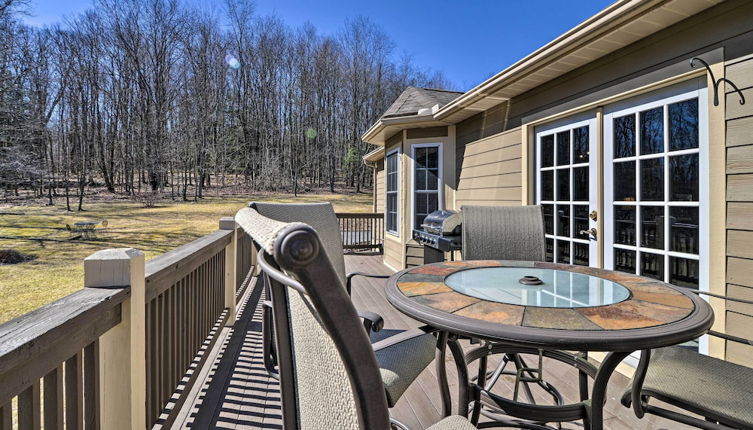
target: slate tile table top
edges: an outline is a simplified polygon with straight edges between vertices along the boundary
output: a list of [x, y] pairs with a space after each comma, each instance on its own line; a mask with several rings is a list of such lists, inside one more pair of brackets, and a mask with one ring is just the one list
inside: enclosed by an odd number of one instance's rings
[[[630, 274], [588, 267], [541, 262], [515, 261], [458, 261], [430, 264], [404, 270], [393, 275], [388, 282], [387, 299], [399, 310], [420, 321], [456, 334], [496, 341], [502, 341], [546, 348], [595, 351], [633, 351], [683, 343], [703, 335], [713, 323], [713, 313], [709, 305], [696, 295], [660, 281]], [[568, 307], [545, 307], [504, 303], [474, 297], [454, 290], [445, 282], [448, 277], [461, 271], [490, 267], [529, 268], [542, 270], [574, 272], [610, 281], [628, 290], [630, 295], [623, 301], [599, 306]]]
[[[566, 351], [608, 351], [599, 367], [580, 368], [579, 386], [582, 402], [572, 405], [533, 405], [500, 398], [495, 399], [497, 409], [487, 416], [504, 423], [507, 415], [534, 422], [556, 422], [582, 420], [586, 430], [604, 429], [604, 406], [609, 379], [619, 363], [632, 352], [678, 344], [692, 340], [706, 333], [713, 323], [713, 312], [708, 304], [693, 293], [656, 280], [624, 273], [588, 267], [529, 261], [459, 261], [429, 264], [397, 272], [388, 280], [386, 294], [391, 304], [408, 316], [441, 330], [445, 344], [449, 334], [491, 341], [466, 353], [464, 359], [454, 361], [460, 376], [464, 374], [458, 401], [460, 415], [466, 415], [470, 403], [467, 360], [478, 353], [486, 354], [499, 346], [509, 353], [538, 353], [553, 357], [569, 355]], [[442, 397], [449, 399], [449, 390], [442, 352], [438, 354], [437, 367]], [[545, 283], [540, 286], [520, 285], [524, 276], [536, 276]], [[543, 293], [563, 298], [563, 304], [549, 303], [541, 299]], [[561, 282], [571, 290], [569, 296], [559, 293], [556, 287]], [[475, 402], [472, 416], [477, 417], [480, 410], [489, 411]], [[482, 386], [486, 368], [479, 365], [479, 380]], [[449, 401], [444, 401], [444, 412], [449, 415]], [[589, 391], [586, 375], [594, 379]], [[581, 299], [574, 300], [576, 289]]]

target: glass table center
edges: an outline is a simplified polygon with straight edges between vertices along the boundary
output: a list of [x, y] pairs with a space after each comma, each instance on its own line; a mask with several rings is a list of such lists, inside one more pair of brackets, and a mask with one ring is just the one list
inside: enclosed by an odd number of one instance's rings
[[[463, 270], [445, 277], [444, 283], [456, 292], [484, 300], [515, 305], [555, 308], [572, 308], [602, 306], [616, 303], [629, 299], [630, 291], [620, 284], [599, 277], [578, 273], [550, 269], [515, 267], [487, 267]], [[531, 282], [532, 277], [538, 278], [541, 282]]]

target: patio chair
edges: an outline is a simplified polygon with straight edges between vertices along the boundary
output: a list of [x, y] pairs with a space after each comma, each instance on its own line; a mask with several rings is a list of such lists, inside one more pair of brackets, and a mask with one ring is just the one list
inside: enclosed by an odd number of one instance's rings
[[[408, 387], [434, 358], [438, 339], [428, 330], [408, 333], [398, 330], [383, 330], [384, 320], [377, 314], [363, 310], [357, 310], [361, 323], [374, 343], [382, 342], [385, 347], [376, 352], [383, 375], [389, 406], [393, 407]], [[369, 274], [360, 272], [346, 273], [342, 239], [339, 224], [332, 205], [328, 203], [296, 204], [253, 202], [248, 206], [263, 216], [281, 222], [304, 222], [312, 227], [317, 233], [325, 254], [332, 264], [340, 284], [345, 286], [346, 293], [350, 296], [352, 279], [357, 276], [387, 279], [389, 275]], [[269, 286], [266, 285], [267, 300], [263, 313], [263, 356], [266, 370], [276, 378], [276, 366], [278, 356], [274, 347], [273, 330], [273, 317]], [[401, 342], [389, 344], [396, 336], [408, 336]]]
[[[527, 206], [462, 206], [463, 221], [462, 254], [464, 260], [510, 260], [545, 261], [545, 236], [542, 207], [537, 204]], [[502, 375], [515, 376], [515, 393], [522, 382], [524, 396], [532, 403], [536, 403], [528, 383], [535, 383], [550, 394], [556, 403], [563, 403], [562, 397], [556, 388], [541, 379], [536, 367], [529, 366], [520, 354], [506, 353], [504, 344], [489, 345], [488, 353], [475, 357], [479, 362], [479, 374], [473, 379], [489, 390], [494, 386]], [[504, 354], [498, 366], [494, 369], [487, 372], [487, 355]], [[478, 418], [480, 404], [475, 404], [473, 412], [474, 423]], [[516, 370], [505, 370], [511, 362]], [[502, 411], [498, 408], [494, 408], [498, 414]], [[548, 352], [543, 355], [553, 355]]]
[[[391, 426], [382, 372], [376, 359], [381, 344], [372, 345], [366, 331], [361, 327], [359, 317], [342, 283], [342, 279], [324, 250], [324, 246], [314, 229], [303, 223], [283, 223], [262, 216], [252, 208], [240, 210], [235, 219], [260, 246], [258, 263], [269, 286], [272, 310], [274, 314], [282, 404], [283, 427], [287, 429], [387, 429]], [[443, 420], [431, 429], [474, 429], [465, 418], [455, 416]]]
[[543, 216], [541, 206], [462, 206], [463, 222], [462, 252], [464, 260], [520, 260], [541, 261], [545, 260], [545, 242]]
[[[677, 346], [642, 352], [641, 357], [630, 387], [623, 395], [621, 401], [624, 406], [632, 408], [636, 416], [641, 418], [647, 413], [659, 416], [695, 427], [705, 429], [753, 429], [753, 369], [701, 354], [688, 348]], [[718, 332], [712, 330], [707, 334], [732, 342], [753, 346], [753, 340]], [[740, 299], [696, 290], [689, 290], [694, 293], [718, 298], [746, 305], [753, 305], [753, 301]], [[653, 398], [702, 417], [701, 419], [649, 403]], [[742, 306], [738, 305], [735, 312], [748, 316], [753, 316], [742, 311]]]

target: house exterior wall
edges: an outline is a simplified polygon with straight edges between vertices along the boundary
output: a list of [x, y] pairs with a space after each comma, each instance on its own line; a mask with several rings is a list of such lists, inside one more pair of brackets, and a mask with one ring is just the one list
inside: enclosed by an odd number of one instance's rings
[[385, 190], [385, 179], [384, 160], [381, 160], [376, 163], [375, 172], [374, 174], [375, 176], [373, 192], [374, 194], [374, 213], [385, 213]]
[[455, 208], [459, 210], [464, 205], [521, 205], [522, 174], [521, 169], [521, 128], [510, 130], [463, 144], [457, 143], [457, 165], [458, 175]]
[[[454, 200], [446, 200], [449, 208], [460, 209], [464, 204], [503, 205], [531, 204], [534, 200], [533, 137], [536, 126], [591, 111], [595, 119], [599, 145], [603, 144], [603, 107], [650, 93], [666, 87], [699, 78], [707, 80], [708, 96], [709, 168], [701, 180], [709, 181], [709, 291], [753, 300], [753, 155], [753, 1], [729, 0], [516, 97], [458, 123], [447, 139], [454, 144], [455, 183], [447, 183], [454, 190]], [[714, 329], [743, 337], [750, 337], [753, 318], [742, 315], [740, 311], [753, 313], [753, 306], [728, 303], [711, 299], [717, 318]], [[688, 60], [698, 55], [710, 63], [717, 78], [724, 76], [733, 81], [744, 92], [747, 104], [741, 105], [728, 86], [719, 106], [713, 106], [713, 83], [704, 70], [691, 68]], [[753, 366], [753, 347], [713, 339], [709, 344], [709, 353], [743, 365]], [[402, 201], [410, 202], [410, 163], [405, 155], [410, 153], [409, 142], [403, 139]], [[408, 255], [416, 251], [401, 245], [401, 261], [389, 256], [392, 267], [401, 268]], [[410, 235], [409, 209], [402, 208], [403, 240]]]
[[[726, 293], [730, 296], [749, 300], [753, 299], [753, 56], [749, 55], [725, 61], [725, 77], [735, 83], [745, 93], [746, 105], [739, 105], [737, 93], [726, 93], [726, 144], [727, 214], [726, 218], [727, 240], [727, 289]], [[753, 305], [728, 302], [725, 311], [727, 333], [743, 337], [751, 337], [751, 329], [753, 325], [753, 317], [743, 315], [741, 311], [753, 316]], [[733, 362], [753, 366], [753, 346], [742, 345], [734, 342], [727, 342], [726, 349], [727, 359]]]

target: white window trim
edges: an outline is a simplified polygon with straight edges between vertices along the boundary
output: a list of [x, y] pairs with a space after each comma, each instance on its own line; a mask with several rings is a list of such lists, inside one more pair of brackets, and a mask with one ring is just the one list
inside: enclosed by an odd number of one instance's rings
[[443, 142], [434, 142], [432, 143], [420, 143], [411, 145], [411, 212], [410, 210], [411, 219], [410, 224], [412, 229], [417, 229], [421, 226], [415, 226], [415, 167], [416, 163], [415, 158], [415, 153], [417, 148], [438, 147], [438, 209], [444, 209], [444, 192], [443, 169]]
[[[385, 154], [385, 209], [384, 218], [385, 232], [396, 237], [400, 237], [400, 232], [401, 218], [400, 220], [401, 212], [400, 208], [401, 170], [400, 166], [401, 164], [401, 151], [399, 146]], [[392, 193], [388, 189], [388, 182], [389, 178], [388, 163], [387, 161], [388, 157], [397, 152], [397, 158], [396, 169], [397, 179], [396, 190]], [[388, 197], [390, 193], [396, 194], [396, 231], [389, 230], [387, 221], [389, 212], [388, 209]]]

